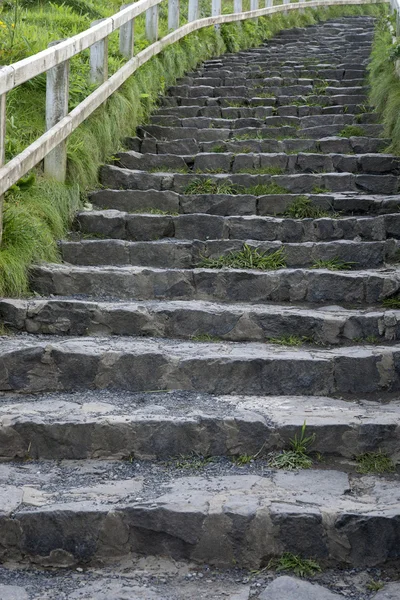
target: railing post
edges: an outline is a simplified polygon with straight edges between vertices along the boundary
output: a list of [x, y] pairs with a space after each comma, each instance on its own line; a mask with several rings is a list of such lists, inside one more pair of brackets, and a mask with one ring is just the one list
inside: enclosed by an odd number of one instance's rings
[[[102, 84], [108, 79], [108, 37], [105, 38], [97, 42], [90, 47], [90, 79], [91, 83]], [[104, 20], [105, 19], [100, 19], [91, 23], [91, 28]]]
[[265, 6], [266, 8], [273, 7], [273, 0], [265, 0]]
[[[221, 15], [221, 0], [212, 0], [211, 12], [211, 16], [214, 17]], [[217, 24], [214, 26], [216, 31], [220, 31], [220, 24]]]
[[191, 22], [197, 20], [199, 11], [198, 10], [198, 0], [189, 0], [188, 7], [188, 22]]
[[[129, 59], [133, 57], [134, 51], [134, 18], [120, 27], [119, 34], [119, 47], [120, 53], [124, 56]], [[126, 8], [132, 4], [125, 4], [121, 6], [120, 10]]]
[[235, 14], [243, 12], [242, 11], [242, 0], [234, 0], [234, 12]]
[[[48, 70], [46, 78], [46, 129], [49, 130], [68, 114], [69, 86], [69, 73], [70, 69], [69, 60], [64, 62]], [[66, 180], [67, 158], [66, 141], [63, 141], [44, 158], [44, 173], [46, 177], [62, 182]], [[49, 43], [49, 47], [56, 45], [62, 40]]]
[[[6, 93], [0, 95], [0, 167], [4, 165], [5, 161], [5, 149], [6, 127]], [[4, 195], [0, 195], [0, 245], [1, 247], [3, 228], [3, 213]]]
[[149, 8], [146, 12], [146, 38], [152, 43], [158, 40], [158, 5]]
[[259, 6], [259, 4], [258, 0], [250, 0], [250, 9], [251, 11], [256, 10], [258, 10]]
[[[290, 4], [290, 0], [283, 0], [283, 4], [285, 5]], [[285, 10], [284, 13], [287, 14], [287, 10]]]
[[180, 14], [180, 0], [168, 0], [168, 31], [175, 30], [179, 28]]

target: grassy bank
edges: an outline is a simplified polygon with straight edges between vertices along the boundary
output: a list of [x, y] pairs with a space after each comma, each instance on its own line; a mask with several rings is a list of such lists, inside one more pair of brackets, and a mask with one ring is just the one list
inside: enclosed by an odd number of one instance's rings
[[[6, 195], [3, 244], [0, 253], [0, 295], [21, 296], [28, 292], [27, 271], [32, 262], [41, 260], [56, 261], [58, 257], [56, 240], [65, 235], [72, 216], [88, 188], [96, 186], [98, 167], [111, 154], [119, 149], [121, 137], [133, 134], [137, 125], [146, 121], [156, 106], [160, 94], [180, 76], [196, 67], [199, 62], [227, 51], [231, 52], [258, 45], [283, 29], [308, 25], [337, 16], [363, 14], [381, 15], [387, 8], [383, 5], [365, 5], [354, 7], [329, 7], [319, 10], [308, 9], [303, 13], [292, 12], [287, 15], [279, 14], [244, 23], [240, 26], [233, 24], [222, 26], [220, 35], [212, 27], [192, 34], [169, 48], [142, 67], [120, 90], [71, 136], [68, 142], [68, 180], [73, 183], [65, 186], [44, 181], [38, 172], [36, 179], [23, 182]], [[7, 156], [11, 158], [42, 133], [44, 128], [43, 117], [45, 78], [39, 77], [9, 94], [8, 105]], [[52, 31], [51, 39], [72, 35], [88, 26], [93, 17], [69, 5], [83, 4], [103, 10], [102, 17], [114, 12], [116, 3], [109, 1], [87, 2], [83, 0], [71, 0], [59, 7], [55, 4], [52, 9], [62, 17], [53, 21], [64, 25]], [[85, 54], [72, 64], [70, 105], [75, 106], [91, 91], [87, 82], [88, 58]], [[117, 41], [114, 37], [110, 43], [110, 72], [115, 71], [123, 61], [118, 52]], [[41, 8], [41, 2], [33, 2], [33, 9], [26, 8], [30, 29], [37, 16], [48, 10]], [[48, 44], [38, 34], [36, 42], [30, 42], [34, 53]], [[136, 28], [136, 44], [145, 44], [142, 25]], [[10, 35], [11, 20], [7, 29], [1, 28]], [[7, 19], [14, 18], [9, 11]], [[6, 13], [0, 16], [4, 23]], [[26, 47], [19, 52], [26, 52]]]
[[376, 28], [370, 65], [369, 66], [369, 80], [371, 88], [370, 95], [370, 103], [374, 106], [381, 117], [384, 127], [384, 135], [392, 141], [387, 151], [400, 155], [400, 80], [399, 76], [396, 72], [396, 61], [400, 61], [400, 42], [393, 43], [390, 28], [391, 23], [395, 26], [394, 19], [385, 17], [379, 20]]

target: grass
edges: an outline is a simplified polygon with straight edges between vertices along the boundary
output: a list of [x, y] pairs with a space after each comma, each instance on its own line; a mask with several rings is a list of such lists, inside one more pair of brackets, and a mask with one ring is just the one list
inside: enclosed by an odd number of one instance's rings
[[293, 218], [297, 219], [310, 218], [314, 218], [331, 217], [332, 214], [315, 205], [308, 196], [299, 196], [294, 200], [284, 213], [284, 216]]
[[383, 306], [387, 308], [396, 309], [400, 309], [400, 297], [398, 296], [392, 296], [394, 297], [387, 298], [382, 301]]
[[321, 567], [315, 560], [302, 558], [289, 552], [283, 554], [280, 558], [272, 558], [267, 566], [268, 569], [273, 569], [278, 572], [287, 571], [293, 572], [293, 574], [299, 577], [311, 577], [322, 571]]
[[369, 65], [369, 83], [370, 87], [369, 104], [374, 107], [380, 116], [384, 127], [384, 131], [383, 135], [391, 140], [390, 147], [386, 150], [399, 156], [400, 152], [400, 81], [396, 73], [396, 61], [399, 57], [400, 46], [398, 41], [393, 44], [392, 39], [392, 35], [389, 29], [387, 19], [381, 18], [376, 28], [371, 57]]
[[223, 269], [221, 268], [242, 269], [275, 270], [281, 269], [286, 267], [284, 249], [282, 248], [274, 252], [261, 252], [256, 248], [252, 248], [245, 243], [241, 251], [231, 252], [216, 258], [212, 258], [204, 257], [199, 266], [205, 268]]
[[172, 466], [178, 469], [189, 469], [198, 470], [203, 468], [214, 461], [214, 458], [210, 456], [205, 456], [197, 452], [193, 452], [192, 454], [186, 455], [181, 454], [175, 458], [168, 462], [168, 466]]
[[277, 453], [273, 453], [268, 463], [271, 468], [287, 470], [310, 469], [313, 463], [312, 459], [309, 455], [309, 449], [315, 440], [315, 433], [310, 436], [306, 436], [306, 420], [304, 422], [299, 435], [295, 434], [294, 438], [290, 439], [290, 449]]
[[294, 334], [282, 336], [278, 338], [270, 338], [266, 341], [269, 343], [288, 346], [295, 347], [301, 346], [306, 343], [313, 343], [314, 339], [307, 336], [298, 336]]
[[337, 257], [329, 260], [318, 260], [312, 265], [311, 269], [327, 269], [331, 271], [350, 270], [358, 263], [352, 262], [348, 262], [344, 261]]
[[130, 215], [131, 214], [149, 214], [153, 215], [172, 216], [177, 216], [181, 213], [169, 211], [166, 211], [159, 209], [148, 207], [144, 207], [146, 208], [139, 209], [132, 211], [128, 211]]
[[380, 450], [377, 452], [369, 452], [356, 456], [357, 468], [357, 472], [361, 474], [374, 474], [391, 473], [395, 472], [395, 465], [390, 457], [385, 453]]
[[281, 175], [285, 173], [285, 171], [283, 168], [276, 166], [267, 166], [263, 167], [257, 167], [239, 170], [238, 173], [253, 174], [264, 174], [277, 175]]
[[226, 146], [222, 144], [220, 145], [213, 146], [211, 151], [215, 153], [225, 153], [226, 151]]
[[287, 190], [281, 186], [273, 182], [266, 184], [259, 184], [252, 186], [246, 187], [234, 184], [230, 181], [221, 181], [209, 179], [196, 179], [188, 185], [184, 191], [184, 195], [203, 194], [217, 194], [240, 195], [245, 194], [257, 196], [276, 194], [286, 194]]
[[220, 342], [221, 338], [212, 335], [207, 333], [201, 333], [191, 336], [191, 341], [200, 342]]
[[363, 128], [357, 125], [349, 125], [345, 127], [338, 133], [339, 137], [347, 138], [352, 137], [362, 137], [366, 134]]
[[[108, 157], [121, 149], [121, 140], [130, 135], [134, 135], [137, 125], [145, 123], [159, 102], [159, 95], [179, 77], [192, 70], [203, 60], [229, 52], [257, 46], [283, 29], [308, 25], [341, 15], [368, 14], [380, 14], [384, 9], [378, 6], [367, 5], [356, 7], [331, 7], [321, 10], [308, 9], [302, 14], [291, 12], [244, 22], [240, 28], [235, 24], [222, 25], [218, 32], [212, 27], [191, 34], [167, 49], [144, 65], [103, 105], [68, 138], [68, 180], [65, 186], [43, 180], [38, 167], [36, 181], [27, 189], [22, 184], [7, 194], [4, 213], [4, 233], [0, 256], [0, 296], [21, 296], [28, 293], [28, 269], [32, 262], [59, 260], [56, 241], [66, 234], [74, 212], [84, 198], [87, 190], [98, 186], [98, 168]], [[50, 3], [39, 0], [23, 0], [17, 15], [6, 6], [15, 7], [15, 0], [11, 0], [0, 8], [1, 19], [7, 26], [0, 29], [0, 64], [9, 64], [46, 48], [49, 42], [76, 34], [88, 28], [94, 19], [109, 16], [119, 8], [120, 2], [116, 0], [56, 0]], [[18, 154], [44, 132], [45, 75], [17, 87], [7, 95], [6, 161]], [[89, 83], [89, 57], [86, 51], [71, 60], [70, 95], [70, 109], [78, 105], [95, 87]], [[109, 70], [112, 75], [125, 61], [119, 53], [117, 34], [112, 34], [109, 39]], [[146, 46], [144, 16], [135, 21], [135, 55]], [[167, 26], [166, 6], [162, 5], [160, 12], [160, 36], [165, 35]], [[187, 0], [182, 0], [182, 23], [187, 13]], [[223, 10], [230, 10], [232, 4], [228, 1]]]
[[369, 591], [374, 591], [376, 592], [382, 589], [383, 589], [385, 584], [381, 581], [379, 581], [371, 579], [367, 585], [368, 586], [366, 586]]

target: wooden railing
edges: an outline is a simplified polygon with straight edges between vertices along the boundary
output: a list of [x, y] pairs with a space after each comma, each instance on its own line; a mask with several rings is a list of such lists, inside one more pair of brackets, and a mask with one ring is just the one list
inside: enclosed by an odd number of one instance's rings
[[[1, 238], [2, 197], [8, 189], [44, 159], [44, 175], [60, 181], [65, 181], [67, 160], [66, 141], [69, 135], [116, 91], [135, 71], [152, 57], [190, 33], [205, 27], [260, 17], [276, 13], [335, 5], [351, 5], [382, 2], [386, 0], [308, 0], [290, 4], [290, 0], [283, 0], [283, 4], [273, 6], [273, 0], [265, 0], [265, 8], [259, 8], [259, 0], [250, 0], [250, 11], [242, 11], [242, 0], [234, 0], [234, 13], [221, 15], [221, 0], [211, 0], [211, 17], [199, 19], [199, 0], [189, 0], [187, 23], [180, 27], [179, 0], [140, 0], [134, 4], [125, 5], [120, 11], [109, 18], [94, 22], [91, 28], [66, 40], [52, 42], [47, 49], [11, 65], [0, 68], [0, 242]], [[19, 85], [43, 73], [47, 73], [46, 94], [46, 132], [22, 152], [5, 164], [6, 110], [6, 94]], [[90, 79], [100, 86], [68, 114], [69, 84], [69, 59], [90, 48]], [[128, 60], [114, 75], [108, 78], [108, 36], [119, 29], [120, 51]], [[134, 57], [134, 20], [144, 12], [146, 16], [146, 37], [152, 43]], [[158, 9], [161, 2], [168, 3], [168, 27], [170, 33], [158, 41]]]

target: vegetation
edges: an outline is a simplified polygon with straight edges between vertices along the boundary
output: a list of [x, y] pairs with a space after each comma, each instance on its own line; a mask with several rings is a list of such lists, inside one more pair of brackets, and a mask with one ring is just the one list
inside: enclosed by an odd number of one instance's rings
[[327, 269], [332, 271], [347, 270], [351, 270], [356, 263], [354, 262], [348, 262], [344, 261], [337, 257], [329, 260], [318, 260], [312, 265], [311, 269]]
[[369, 583], [367, 585], [367, 589], [370, 591], [378, 591], [382, 589], [383, 589], [385, 584], [381, 581], [378, 581], [371, 579]]
[[221, 340], [220, 338], [207, 333], [200, 333], [195, 335], [194, 335], [190, 338], [192, 341], [201, 342], [220, 342]]
[[392, 39], [392, 34], [389, 29], [389, 18], [381, 18], [376, 29], [372, 52], [371, 60], [369, 64], [369, 77], [370, 91], [369, 102], [376, 110], [379, 114], [384, 127], [384, 136], [391, 139], [391, 142], [388, 151], [398, 155], [400, 154], [400, 80], [396, 72], [396, 62], [400, 56], [400, 46], [397, 41], [394, 45]]
[[182, 454], [175, 458], [171, 460], [168, 464], [168, 466], [172, 466], [179, 469], [189, 469], [198, 470], [203, 468], [214, 461], [214, 458], [210, 456], [203, 456], [202, 454], [195, 452], [188, 455], [184, 455]]
[[322, 571], [320, 565], [315, 561], [311, 559], [304, 559], [298, 556], [288, 552], [283, 554], [280, 558], [275, 558], [270, 561], [267, 568], [276, 570], [277, 572], [286, 571], [290, 571], [300, 577], [311, 577]]
[[269, 466], [276, 469], [292, 470], [299, 469], [309, 469], [312, 465], [312, 459], [309, 455], [309, 448], [315, 440], [315, 433], [310, 436], [306, 436], [306, 420], [304, 422], [299, 436], [295, 435], [294, 438], [290, 439], [290, 449], [272, 455], [269, 461]]
[[256, 248], [252, 248], [245, 243], [242, 250], [228, 253], [217, 258], [212, 258], [204, 257], [200, 265], [202, 267], [219, 269], [223, 268], [246, 269], [273, 270], [281, 269], [286, 267], [284, 249], [281, 248], [274, 252], [261, 252]]
[[[351, 7], [341, 6], [318, 10], [306, 10], [303, 14], [292, 12], [279, 14], [243, 23], [240, 28], [236, 24], [222, 25], [219, 33], [212, 27], [191, 34], [153, 58], [139, 69], [132, 78], [69, 137], [68, 144], [68, 186], [43, 181], [38, 167], [36, 179], [29, 188], [19, 185], [7, 194], [4, 215], [5, 226], [2, 246], [0, 250], [0, 295], [20, 296], [28, 292], [28, 266], [37, 260], [56, 261], [58, 257], [56, 240], [65, 235], [72, 215], [84, 197], [86, 189], [96, 187], [98, 168], [118, 147], [120, 139], [134, 133], [137, 125], [146, 122], [157, 104], [159, 95], [179, 77], [196, 67], [199, 62], [227, 51], [232, 52], [255, 46], [283, 29], [311, 24], [343, 14], [378, 14], [386, 9], [373, 5]], [[40, 0], [6, 0], [0, 7], [0, 63], [9, 64], [46, 48], [50, 41], [71, 36], [88, 28], [94, 19], [106, 17], [120, 8], [121, 0], [56, 0], [50, 3]], [[45, 75], [20, 86], [7, 95], [7, 116], [6, 159], [12, 158], [43, 133], [45, 125], [44, 121]], [[88, 79], [89, 68], [88, 51], [71, 60], [70, 97], [70, 108], [77, 106], [94, 88]], [[123, 63], [125, 59], [119, 54], [117, 34], [112, 34], [109, 39], [109, 71], [113, 74]], [[139, 17], [135, 24], [135, 54], [149, 44], [145, 38], [144, 17]], [[164, 2], [160, 9], [160, 33], [165, 35], [167, 26], [167, 6]], [[181, 2], [183, 23], [187, 8], [187, 0]], [[232, 1], [224, 4], [224, 11], [232, 11]]]
[[313, 343], [314, 340], [310, 337], [306, 336], [300, 336], [293, 334], [287, 335], [276, 338], [269, 338], [267, 341], [274, 344], [296, 347], [306, 343]]
[[357, 468], [357, 472], [362, 474], [387, 473], [391, 473], [395, 471], [395, 465], [390, 457], [385, 453], [380, 450], [377, 452], [369, 452], [356, 456]]
[[348, 125], [341, 130], [339, 134], [340, 137], [348, 138], [349, 137], [361, 137], [365, 135], [364, 129], [362, 127], [355, 125]]
[[235, 184], [228, 180], [208, 179], [196, 179], [188, 185], [184, 191], [185, 195], [200, 194], [217, 194], [240, 195], [246, 194], [251, 195], [258, 196], [276, 194], [286, 194], [287, 190], [274, 182], [271, 182], [267, 184], [259, 184], [247, 187]]
[[384, 299], [382, 302], [383, 306], [387, 308], [396, 309], [400, 309], [400, 297], [398, 296], [395, 296]]
[[320, 207], [314, 204], [311, 199], [306, 196], [299, 196], [294, 200], [285, 212], [284, 215], [285, 216], [298, 219], [307, 218], [316, 218], [314, 219], [330, 216], [332, 216], [332, 214], [324, 210]]

